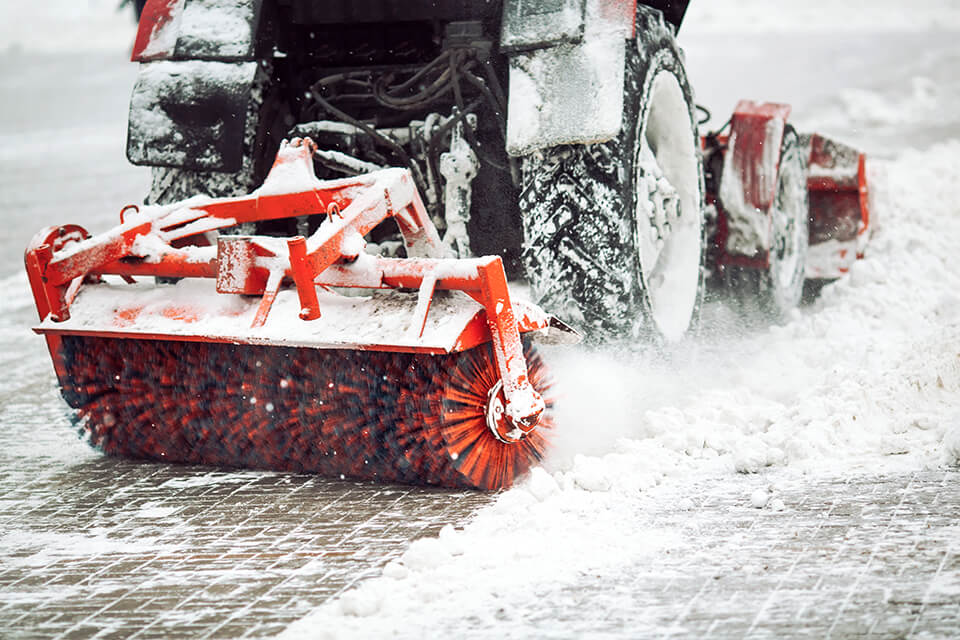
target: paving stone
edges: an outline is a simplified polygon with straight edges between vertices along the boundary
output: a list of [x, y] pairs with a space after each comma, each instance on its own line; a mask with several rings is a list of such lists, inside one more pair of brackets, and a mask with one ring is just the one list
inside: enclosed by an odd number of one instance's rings
[[[18, 426], [4, 424], [0, 437], [0, 638], [267, 638], [329, 598], [372, 576], [416, 538], [435, 534], [446, 524], [463, 525], [492, 495], [334, 481], [309, 476], [245, 472], [140, 463], [81, 453], [76, 460], [10, 455]], [[504, 609], [504, 626], [518, 637], [851, 637], [890, 638], [956, 637], [960, 619], [960, 472], [935, 471], [881, 476], [860, 475], [786, 480], [778, 484], [777, 495], [788, 507], [782, 512], [750, 508], [746, 496], [770, 480], [761, 476], [737, 476], [677, 488], [678, 497], [694, 497], [695, 510], [679, 511], [668, 486], [639, 501], [652, 527], [680, 531], [678, 547], [607, 576], [586, 575], [572, 584], [543, 587], [537, 594], [543, 609], [529, 619], [515, 619]], [[462, 628], [437, 629], [437, 636], [457, 637]], [[490, 636], [478, 620], [475, 637]]]

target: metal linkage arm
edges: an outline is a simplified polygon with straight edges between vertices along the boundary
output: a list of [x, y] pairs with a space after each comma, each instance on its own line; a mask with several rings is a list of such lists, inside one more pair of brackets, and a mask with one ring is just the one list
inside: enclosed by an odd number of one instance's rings
[[[69, 319], [69, 306], [84, 280], [106, 274], [217, 278], [217, 292], [263, 296], [254, 320], [254, 327], [263, 326], [283, 281], [294, 280], [304, 321], [322, 318], [316, 286], [421, 289], [411, 329], [415, 341], [422, 334], [435, 290], [462, 290], [484, 307], [489, 334], [480, 337], [492, 340], [495, 359], [502, 380], [506, 418], [523, 433], [536, 426], [545, 403], [530, 384], [518, 324], [500, 257], [449, 260], [407, 169], [388, 169], [345, 180], [319, 181], [313, 172], [314, 143], [307, 138], [283, 143], [264, 186], [246, 196], [202, 201], [197, 198], [161, 208], [145, 208], [111, 231], [93, 237], [75, 226], [46, 229], [32, 241], [25, 258], [42, 320], [48, 316], [57, 322]], [[217, 247], [174, 248], [172, 242], [241, 223], [305, 215], [327, 216], [311, 237], [219, 236]], [[364, 236], [389, 216], [395, 219], [404, 239], [409, 259], [387, 259], [366, 255]], [[524, 317], [526, 331], [539, 321]]]

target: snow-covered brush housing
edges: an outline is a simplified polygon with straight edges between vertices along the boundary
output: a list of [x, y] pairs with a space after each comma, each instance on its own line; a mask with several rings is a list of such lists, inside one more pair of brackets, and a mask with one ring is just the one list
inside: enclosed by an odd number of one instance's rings
[[[337, 181], [319, 181], [312, 172], [315, 147], [310, 139], [284, 143], [266, 183], [249, 196], [216, 200], [202, 199], [126, 212], [125, 220], [115, 229], [93, 237], [75, 225], [44, 229], [27, 251], [28, 276], [63, 393], [94, 444], [111, 453], [159, 460], [311, 472], [389, 481], [496, 489], [506, 486], [544, 456], [550, 416], [549, 380], [528, 338], [577, 341], [576, 333], [532, 304], [511, 301], [500, 257], [449, 259], [407, 171], [395, 168]], [[205, 246], [207, 234], [239, 224], [313, 215], [325, 217], [311, 237], [219, 236], [216, 246]], [[385, 258], [366, 254], [363, 237], [388, 217], [396, 221], [409, 258]], [[173, 286], [134, 280], [135, 276], [187, 279]], [[337, 288], [372, 290], [368, 296], [341, 296]], [[121, 276], [127, 283], [103, 282], [104, 276]]]

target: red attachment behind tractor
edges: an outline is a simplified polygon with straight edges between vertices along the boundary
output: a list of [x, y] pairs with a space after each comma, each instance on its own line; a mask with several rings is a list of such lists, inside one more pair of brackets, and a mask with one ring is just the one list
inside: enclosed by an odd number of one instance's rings
[[862, 256], [871, 231], [869, 197], [865, 155], [853, 148], [818, 134], [808, 136], [809, 156], [808, 186], [810, 210], [810, 250], [807, 263], [807, 277], [817, 279], [835, 279], [848, 272], [853, 263]]
[[719, 266], [735, 265], [764, 270], [769, 266], [772, 228], [769, 210], [775, 199], [779, 165], [780, 149], [791, 108], [787, 105], [772, 103], [759, 103], [744, 100], [738, 104], [731, 119], [729, 134], [722, 139], [723, 178], [716, 193], [709, 198], [717, 205], [721, 221], [721, 231], [717, 241], [719, 249], [717, 260]]
[[[511, 301], [500, 257], [449, 260], [406, 170], [390, 169], [351, 179], [321, 182], [313, 175], [313, 142], [296, 139], [282, 147], [265, 185], [247, 197], [191, 201], [126, 213], [120, 226], [96, 237], [73, 225], [42, 230], [27, 249], [26, 263], [41, 322], [66, 400], [75, 408], [93, 442], [111, 453], [184, 462], [284, 469], [385, 480], [487, 488], [506, 486], [543, 454], [543, 429], [551, 426], [542, 394], [550, 388], [541, 363], [520, 338], [522, 333], [571, 337], [573, 332], [535, 306]], [[327, 218], [311, 237], [218, 236], [215, 246], [199, 246], [213, 232], [242, 223], [320, 214]], [[363, 236], [388, 217], [397, 221], [409, 258], [391, 259], [365, 254]], [[372, 296], [344, 297], [332, 288], [374, 289]], [[153, 284], [156, 277], [187, 279], [174, 286]], [[103, 276], [121, 276], [127, 284], [107, 282]]]
[[[703, 141], [708, 163], [707, 203], [716, 206], [718, 217], [711, 248], [712, 262], [721, 270], [729, 265], [761, 270], [769, 268], [769, 250], [772, 242], [769, 210], [773, 201], [778, 171], [778, 153], [791, 109], [788, 105], [745, 100], [738, 103], [726, 133], [708, 135]], [[871, 231], [865, 155], [852, 147], [817, 133], [800, 135], [800, 142], [808, 159], [806, 183], [809, 203], [809, 236], [805, 273], [807, 279], [836, 279], [847, 273], [855, 260], [862, 257]], [[711, 172], [725, 176], [722, 181], [708, 179]]]

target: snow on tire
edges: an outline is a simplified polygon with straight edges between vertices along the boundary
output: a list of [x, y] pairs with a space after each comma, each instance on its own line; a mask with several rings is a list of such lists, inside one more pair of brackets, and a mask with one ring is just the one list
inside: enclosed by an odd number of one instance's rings
[[615, 139], [600, 144], [559, 146], [533, 154], [523, 159], [523, 187], [520, 202], [525, 235], [523, 261], [532, 289], [542, 305], [570, 321], [583, 325], [592, 341], [606, 341], [647, 335], [666, 341], [678, 341], [698, 320], [704, 280], [703, 182], [694, 103], [675, 36], [659, 11], [637, 6], [637, 39], [627, 44], [624, 109], [620, 135]]
[[806, 184], [807, 162], [796, 131], [787, 124], [781, 146], [775, 198], [771, 211], [772, 240], [767, 270], [729, 265], [724, 268], [724, 277], [726, 286], [736, 304], [745, 315], [781, 321], [785, 320], [791, 311], [799, 305], [804, 290], [805, 270], [809, 238], [809, 204]]

